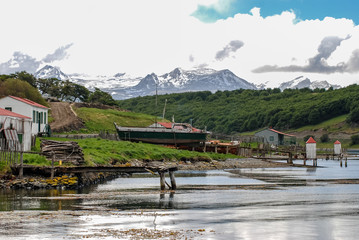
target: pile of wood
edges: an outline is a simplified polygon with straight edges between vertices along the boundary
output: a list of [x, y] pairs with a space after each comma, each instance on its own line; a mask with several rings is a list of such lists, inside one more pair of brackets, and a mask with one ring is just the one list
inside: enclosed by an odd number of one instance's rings
[[48, 159], [52, 159], [54, 155], [54, 160], [56, 161], [69, 162], [75, 165], [80, 165], [84, 164], [84, 155], [82, 150], [78, 144], [77, 142], [68, 141], [62, 142], [63, 141], [46, 140], [42, 140], [41, 143], [41, 151], [44, 156]]

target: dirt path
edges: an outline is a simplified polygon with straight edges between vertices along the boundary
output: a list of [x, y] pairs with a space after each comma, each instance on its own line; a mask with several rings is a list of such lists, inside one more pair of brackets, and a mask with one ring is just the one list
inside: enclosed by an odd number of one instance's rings
[[51, 128], [53, 132], [65, 132], [75, 130], [79, 130], [79, 129], [84, 127], [84, 123], [81, 119], [77, 117], [71, 108], [70, 103], [64, 102], [51, 102], [50, 105], [52, 113], [52, 118], [53, 116], [54, 120], [50, 125]]

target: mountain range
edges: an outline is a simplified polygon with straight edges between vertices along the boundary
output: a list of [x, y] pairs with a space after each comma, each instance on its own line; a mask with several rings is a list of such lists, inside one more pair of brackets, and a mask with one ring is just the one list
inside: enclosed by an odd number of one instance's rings
[[[255, 85], [237, 76], [228, 69], [218, 71], [208, 68], [193, 70], [184, 70], [180, 68], [176, 68], [170, 72], [159, 76], [154, 73], [149, 74], [143, 78], [130, 76], [124, 73], [118, 73], [113, 76], [92, 76], [81, 74], [65, 74], [59, 68], [47, 65], [35, 72], [35, 78], [56, 78], [62, 80], [67, 80], [84, 86], [91, 90], [98, 88], [111, 94], [114, 99], [126, 99], [141, 96], [160, 94], [185, 92], [194, 91], [209, 91], [214, 92], [218, 91], [242, 89], [263, 89], [267, 88], [266, 84]], [[303, 88], [307, 87], [312, 89], [319, 88], [323, 88], [327, 89], [331, 87], [340, 89], [340, 85], [332, 85], [325, 81], [312, 81], [304, 76], [300, 76], [290, 81], [280, 84], [279, 88], [283, 90], [287, 88]]]

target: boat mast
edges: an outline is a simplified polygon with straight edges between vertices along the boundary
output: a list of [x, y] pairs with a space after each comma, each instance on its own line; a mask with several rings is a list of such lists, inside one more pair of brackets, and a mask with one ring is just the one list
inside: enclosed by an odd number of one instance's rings
[[163, 111], [162, 119], [164, 120], [165, 116], [165, 111], [166, 107], [167, 99], [165, 99], [165, 103]]

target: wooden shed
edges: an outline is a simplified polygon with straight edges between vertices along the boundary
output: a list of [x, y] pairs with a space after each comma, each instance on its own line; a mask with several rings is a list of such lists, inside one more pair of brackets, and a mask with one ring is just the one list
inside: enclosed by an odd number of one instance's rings
[[288, 134], [275, 130], [271, 128], [268, 128], [255, 133], [255, 136], [263, 138], [265, 143], [267, 143], [275, 145], [295, 145], [296, 143], [296, 136]]

